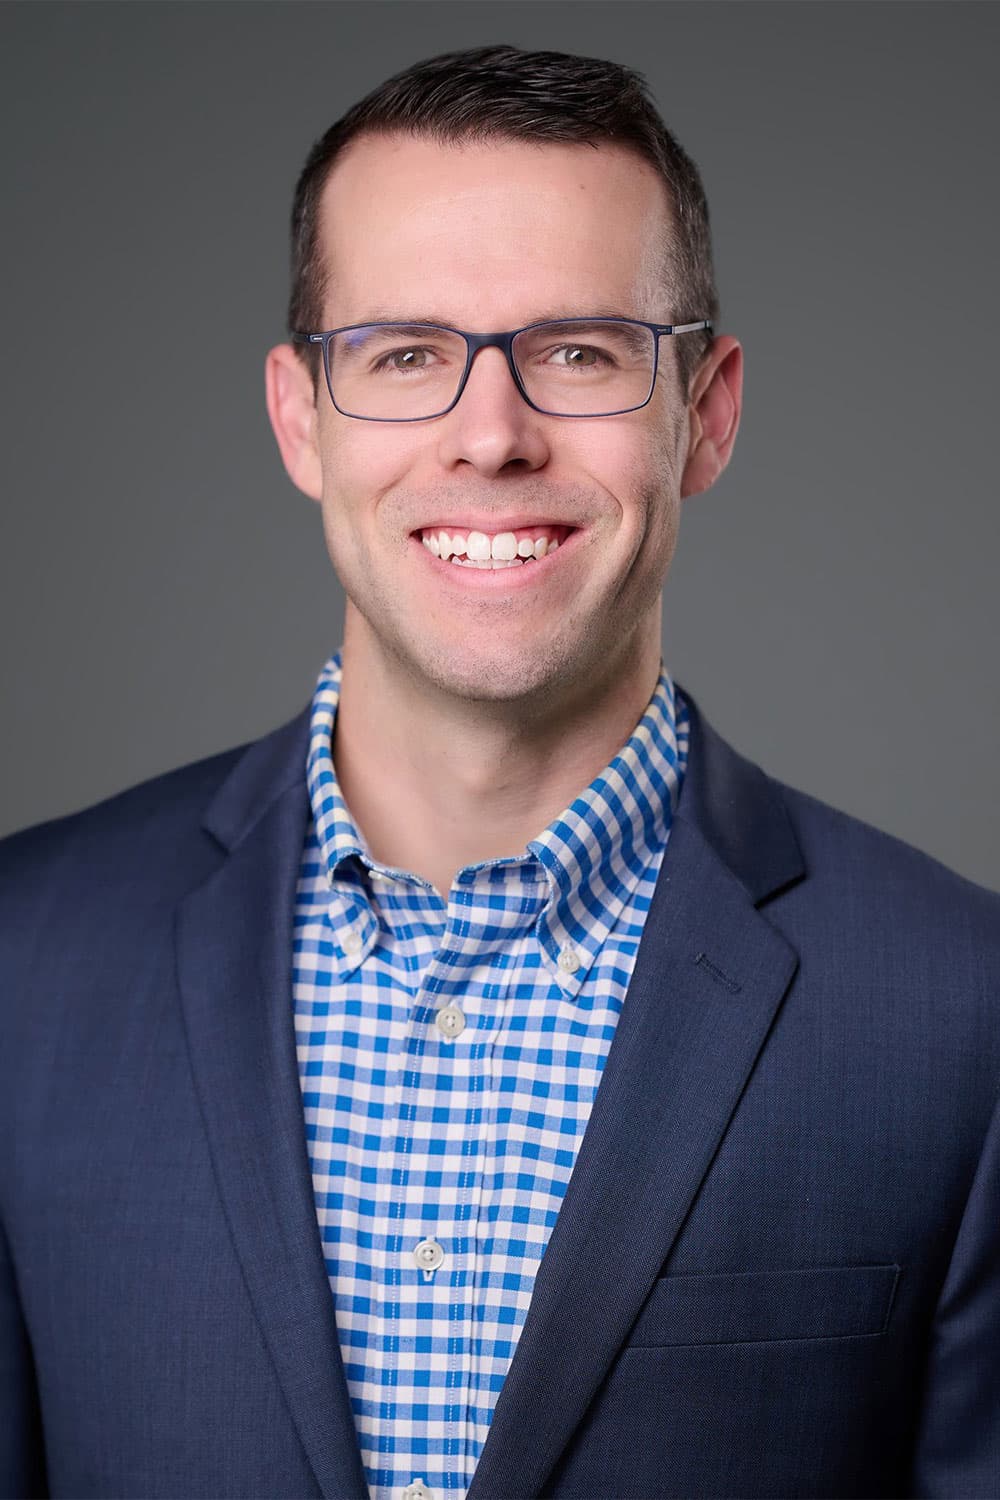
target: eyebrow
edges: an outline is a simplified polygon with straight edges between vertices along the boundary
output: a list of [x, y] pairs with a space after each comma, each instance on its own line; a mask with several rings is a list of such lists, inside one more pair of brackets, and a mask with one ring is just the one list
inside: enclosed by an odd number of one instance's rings
[[[445, 313], [422, 310], [415, 314], [412, 308], [402, 311], [392, 308], [377, 307], [368, 311], [366, 317], [353, 319], [349, 326], [366, 326], [371, 324], [384, 323], [407, 326], [432, 325], [451, 328], [456, 326]], [[602, 317], [635, 321], [635, 315], [607, 305], [582, 309], [578, 307], [543, 308], [526, 317], [521, 327], [538, 322], [573, 322]]]

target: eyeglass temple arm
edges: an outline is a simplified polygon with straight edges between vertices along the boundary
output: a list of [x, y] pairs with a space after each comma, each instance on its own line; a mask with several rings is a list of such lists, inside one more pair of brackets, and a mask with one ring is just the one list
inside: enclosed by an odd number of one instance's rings
[[714, 327], [708, 319], [679, 325], [652, 325], [658, 334], [681, 334], [691, 331], [698, 331], [703, 329], [712, 332]]

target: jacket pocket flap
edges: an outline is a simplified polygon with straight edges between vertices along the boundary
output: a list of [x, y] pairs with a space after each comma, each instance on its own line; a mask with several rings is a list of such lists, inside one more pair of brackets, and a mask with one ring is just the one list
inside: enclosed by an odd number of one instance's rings
[[660, 1346], [868, 1336], [883, 1333], [887, 1327], [900, 1267], [893, 1265], [827, 1267], [771, 1272], [669, 1275], [658, 1279], [628, 1339], [629, 1347]]

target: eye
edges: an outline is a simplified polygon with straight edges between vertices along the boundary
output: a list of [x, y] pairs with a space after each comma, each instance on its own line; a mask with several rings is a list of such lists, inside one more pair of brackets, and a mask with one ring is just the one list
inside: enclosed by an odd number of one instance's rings
[[389, 369], [403, 373], [429, 368], [434, 351], [424, 346], [411, 346], [391, 350], [381, 356], [375, 363], [374, 368], [379, 371]]
[[566, 344], [551, 350], [552, 362], [568, 368], [593, 368], [609, 362], [607, 354], [593, 345]]

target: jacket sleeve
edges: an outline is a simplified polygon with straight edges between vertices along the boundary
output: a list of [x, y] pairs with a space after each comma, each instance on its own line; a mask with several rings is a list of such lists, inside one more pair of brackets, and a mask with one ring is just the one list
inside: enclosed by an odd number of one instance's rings
[[934, 1320], [921, 1422], [918, 1430], [912, 1487], [906, 1492], [921, 1500], [994, 1500], [1000, 1495], [1000, 1104], [998, 1100], [963, 1216]]
[[7, 1239], [0, 1223], [0, 1415], [0, 1500], [44, 1500], [48, 1495], [40, 1413], [33, 1361], [21, 1311]]

